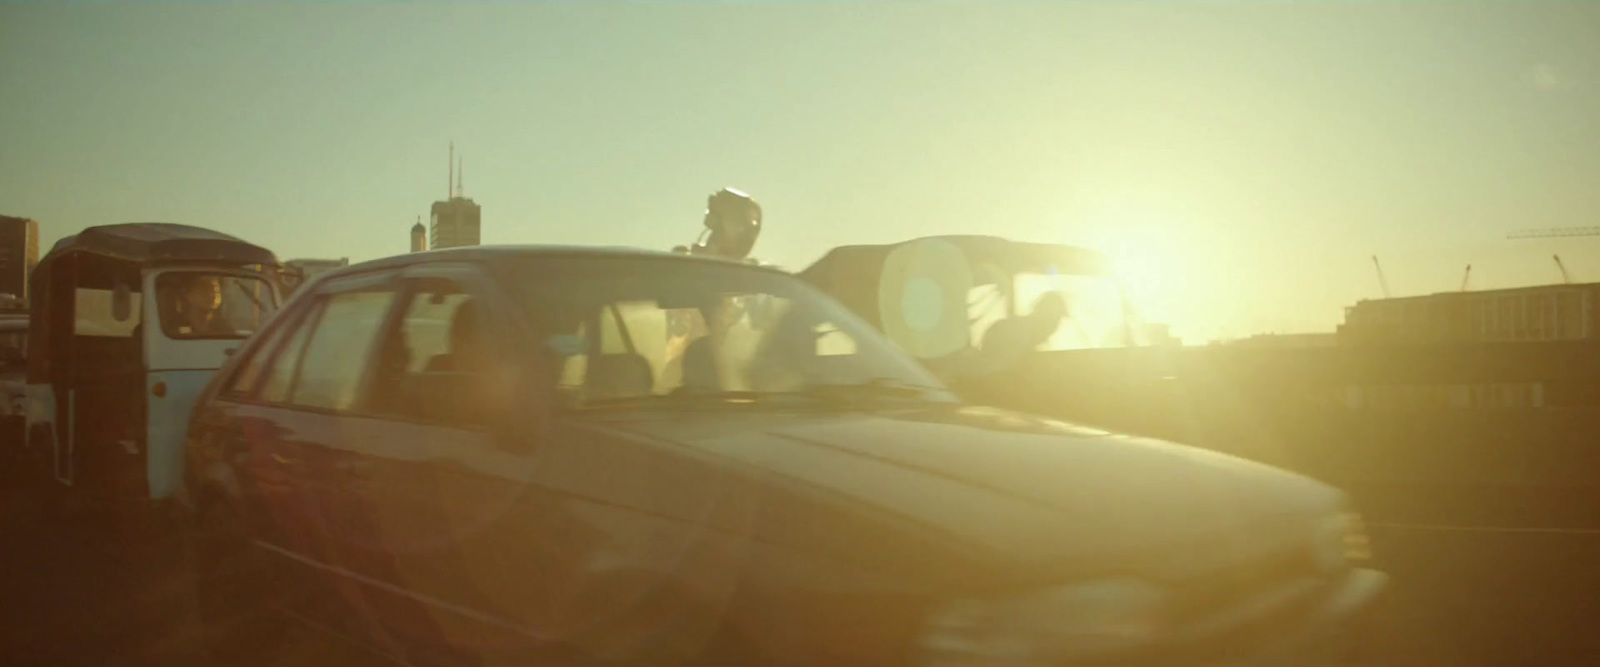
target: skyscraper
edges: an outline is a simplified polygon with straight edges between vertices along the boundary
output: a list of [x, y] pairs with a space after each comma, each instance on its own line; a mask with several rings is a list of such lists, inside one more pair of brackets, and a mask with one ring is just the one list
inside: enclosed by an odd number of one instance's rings
[[455, 158], [452, 143], [450, 158], [450, 180], [447, 200], [435, 201], [431, 209], [429, 248], [436, 249], [479, 245], [481, 237], [481, 206], [461, 194], [461, 182], [457, 179]]
[[39, 227], [37, 221], [25, 218], [0, 216], [0, 294], [9, 294], [18, 299], [27, 299], [28, 280], [32, 270], [39, 260]]

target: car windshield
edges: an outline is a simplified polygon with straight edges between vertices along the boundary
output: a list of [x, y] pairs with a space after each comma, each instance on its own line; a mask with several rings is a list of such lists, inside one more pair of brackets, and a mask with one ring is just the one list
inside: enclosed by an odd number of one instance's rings
[[709, 397], [743, 401], [779, 396], [846, 397], [861, 405], [875, 398], [946, 402], [954, 400], [926, 370], [839, 305], [797, 279], [780, 273], [734, 265], [649, 258], [560, 258], [514, 263], [502, 269], [503, 280], [520, 298], [541, 330], [544, 348], [561, 360], [560, 390], [568, 406], [597, 406], [657, 398], [690, 399]]
[[157, 289], [160, 307], [162, 329], [167, 337], [175, 339], [244, 339], [260, 329], [276, 309], [277, 304], [274, 292], [266, 281], [258, 278], [231, 274], [183, 271], [164, 273], [157, 278]]

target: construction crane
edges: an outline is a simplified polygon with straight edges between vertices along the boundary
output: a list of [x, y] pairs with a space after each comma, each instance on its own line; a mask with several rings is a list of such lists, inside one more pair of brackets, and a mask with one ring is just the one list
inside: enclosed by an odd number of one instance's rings
[[1512, 240], [1521, 239], [1550, 238], [1592, 236], [1600, 236], [1600, 227], [1569, 227], [1565, 228], [1526, 229], [1514, 231], [1508, 234], [1507, 238]]
[[1384, 298], [1391, 298], [1390, 289], [1378, 258], [1374, 255], [1372, 258], [1380, 285], [1382, 292]]
[[[1580, 227], [1527, 229], [1514, 231], [1508, 234], [1507, 238], [1511, 240], [1526, 239], [1583, 237], [1588, 236], [1600, 236], [1600, 227], [1590, 226], [1592, 227]], [[1559, 255], [1551, 255], [1561, 276], [1563, 284], [1572, 284], [1572, 278]]]

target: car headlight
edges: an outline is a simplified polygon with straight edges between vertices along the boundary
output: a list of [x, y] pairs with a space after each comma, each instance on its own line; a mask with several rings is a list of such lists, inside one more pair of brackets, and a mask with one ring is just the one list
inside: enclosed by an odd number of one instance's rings
[[1164, 589], [1135, 579], [1110, 579], [997, 599], [967, 599], [949, 603], [935, 610], [925, 623], [914, 647], [913, 663], [929, 667], [1040, 665], [1124, 653], [1154, 644], [1166, 630], [1168, 595]]
[[1344, 512], [1326, 517], [1317, 524], [1315, 539], [1315, 550], [1319, 568], [1322, 572], [1331, 572], [1339, 570], [1350, 564], [1363, 562], [1371, 558], [1371, 548], [1364, 524], [1359, 515], [1353, 512]]

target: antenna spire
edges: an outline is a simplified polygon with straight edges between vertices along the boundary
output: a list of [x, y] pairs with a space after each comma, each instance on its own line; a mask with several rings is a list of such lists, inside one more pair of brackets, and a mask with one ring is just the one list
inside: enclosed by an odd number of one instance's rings
[[455, 160], [453, 146], [453, 140], [449, 144], [449, 158], [448, 163], [449, 171], [449, 181], [447, 189], [447, 200], [453, 198], [455, 191]]
[[456, 193], [458, 197], [464, 194], [464, 157], [457, 157], [457, 172]]

